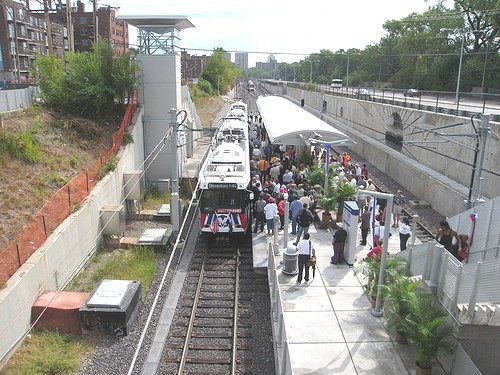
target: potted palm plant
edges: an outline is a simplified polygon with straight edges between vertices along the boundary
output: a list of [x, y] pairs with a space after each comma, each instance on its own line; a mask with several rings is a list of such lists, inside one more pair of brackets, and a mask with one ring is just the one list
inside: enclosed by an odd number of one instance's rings
[[388, 326], [388, 330], [396, 333], [395, 340], [400, 344], [404, 345], [408, 342], [406, 337], [405, 320], [410, 312], [410, 300], [415, 293], [424, 293], [416, 287], [420, 284], [420, 280], [414, 280], [409, 277], [401, 275], [392, 282], [383, 286], [383, 296], [386, 303], [384, 306], [384, 317]]
[[[366, 258], [360, 261], [354, 269], [354, 273], [360, 273], [365, 276], [366, 283], [365, 285], [366, 291], [370, 299], [373, 308], [378, 295], [378, 283], [380, 272], [380, 266], [381, 264], [380, 257], [375, 257], [373, 258]], [[405, 259], [392, 256], [387, 256], [385, 271], [384, 275], [385, 285], [393, 285], [397, 279], [403, 276], [409, 276], [409, 268], [408, 261]]]
[[380, 269], [380, 259], [376, 258], [366, 258], [361, 260], [354, 269], [355, 274], [360, 273], [365, 277], [365, 282], [364, 287], [372, 305], [372, 307], [375, 307], [375, 303], [377, 296], [377, 285]]
[[335, 194], [332, 189], [329, 189], [323, 193], [319, 200], [319, 206], [323, 209], [322, 218], [322, 227], [327, 227], [331, 221], [331, 212], [335, 209], [337, 204]]
[[407, 337], [409, 342], [415, 345], [416, 349], [416, 375], [426, 375], [431, 374], [433, 364], [436, 362], [438, 357], [449, 354], [454, 350], [453, 333], [453, 327], [447, 322], [445, 314], [435, 307], [434, 302], [432, 298], [421, 293], [413, 293], [408, 295], [408, 306], [410, 310], [404, 321], [404, 328], [407, 333]]
[[337, 213], [337, 222], [342, 221], [343, 217], [344, 202], [352, 198], [356, 195], [357, 188], [353, 186], [349, 183], [345, 183], [339, 182], [336, 188], [333, 192], [334, 202], [335, 200], [335, 206]]

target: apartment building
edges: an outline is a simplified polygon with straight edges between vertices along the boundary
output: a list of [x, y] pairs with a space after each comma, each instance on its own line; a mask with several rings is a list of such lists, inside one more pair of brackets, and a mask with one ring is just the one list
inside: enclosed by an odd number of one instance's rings
[[195, 55], [189, 55], [186, 51], [182, 51], [181, 56], [181, 66], [182, 78], [187, 81], [195, 83], [200, 76], [202, 71], [208, 63], [208, 56], [206, 55], [199, 56]]
[[[25, 83], [31, 81], [32, 74], [31, 70], [36, 54], [45, 54], [53, 52], [55, 56], [63, 56], [65, 52], [72, 51], [85, 52], [90, 50], [95, 39], [94, 34], [94, 19], [97, 20], [97, 29], [98, 35], [110, 40], [117, 55], [124, 55], [128, 50], [129, 42], [128, 23], [117, 19], [115, 8], [108, 6], [102, 7], [95, 11], [86, 12], [84, 3], [79, 0], [69, 13], [65, 6], [49, 11], [48, 25], [42, 9], [27, 9], [27, 2], [18, 2], [11, 0], [0, 0], [0, 81], [6, 81], [16, 83]], [[71, 20], [72, 36], [68, 27], [68, 13], [71, 14]], [[46, 34], [49, 25], [50, 39]]]
[[117, 55], [123, 55], [128, 51], [129, 43], [128, 23], [122, 20], [117, 19], [115, 8], [109, 6], [101, 7], [96, 11], [87, 12], [84, 3], [78, 0], [76, 8], [72, 12], [72, 23], [74, 31], [74, 50], [80, 52], [90, 51], [95, 40], [95, 33], [94, 24], [97, 23], [97, 34], [102, 37], [110, 40]]
[[[44, 54], [48, 52], [49, 45], [47, 37], [47, 25], [45, 20], [42, 15], [32, 13], [27, 9], [23, 3], [15, 2], [11, 0], [0, 0], [0, 80], [18, 83], [30, 82], [32, 74], [31, 71], [36, 54]], [[68, 40], [68, 31], [65, 25], [54, 21], [50, 21], [50, 35], [52, 39], [52, 45], [53, 51], [56, 56], [61, 56], [69, 49]]]

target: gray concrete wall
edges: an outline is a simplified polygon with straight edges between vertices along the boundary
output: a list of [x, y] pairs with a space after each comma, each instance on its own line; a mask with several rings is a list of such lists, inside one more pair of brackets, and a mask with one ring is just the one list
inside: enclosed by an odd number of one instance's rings
[[465, 325], [460, 328], [458, 338], [461, 345], [476, 365], [483, 375], [496, 375], [499, 373], [500, 365], [500, 358], [496, 357], [494, 361], [493, 359], [492, 353], [500, 353], [500, 340], [497, 338], [500, 337], [500, 327], [496, 326], [489, 326]]
[[[476, 143], [469, 137], [450, 137], [452, 141], [447, 141], [432, 131], [440, 127], [449, 127], [439, 131], [445, 133], [472, 134], [473, 130], [469, 119], [399, 107], [367, 101], [360, 101], [348, 98], [324, 95], [319, 92], [311, 92], [289, 87], [285, 90], [289, 98], [299, 104], [302, 99], [306, 102], [304, 108], [319, 116], [322, 115], [324, 120], [355, 139], [357, 144], [349, 147], [416, 196], [431, 203], [433, 209], [445, 216], [453, 216], [463, 211], [464, 202], [468, 197], [472, 168], [461, 161], [472, 164], [474, 152], [464, 146], [456, 145], [453, 141], [458, 141], [472, 147]], [[499, 150], [499, 128], [497, 123], [490, 123], [492, 134], [488, 138], [483, 176], [483, 194], [488, 198], [493, 198], [499, 195], [500, 177], [500, 154], [494, 150]], [[403, 141], [429, 141], [425, 149], [421, 147], [405, 145], [400, 152], [386, 145], [386, 137], [388, 133], [403, 137]], [[320, 113], [322, 99], [327, 102], [325, 114]], [[267, 87], [277, 93], [282, 89], [275, 86]]]
[[0, 364], [4, 361], [15, 346], [24, 336], [28, 331], [30, 325], [32, 304], [40, 294], [50, 290], [61, 290], [81, 268], [92, 255], [102, 240], [101, 232], [100, 211], [103, 206], [124, 204], [123, 172], [131, 172], [142, 168], [144, 151], [143, 146], [142, 110], [139, 108], [134, 119], [135, 125], [129, 129], [135, 142], [121, 149], [116, 157], [119, 161], [116, 169], [104, 177], [92, 191], [80, 210], [70, 215], [47, 240], [9, 280], [4, 287], [0, 289], [0, 353]]
[[27, 107], [32, 104], [34, 99], [39, 95], [39, 90], [37, 86], [33, 86], [22, 89], [8, 90], [0, 90], [0, 112], [4, 112], [16, 110]]
[[146, 183], [148, 187], [154, 186], [159, 179], [171, 179], [172, 173], [171, 159], [172, 151], [170, 144], [166, 144], [163, 148], [158, 146], [170, 127], [170, 116], [169, 111], [173, 108], [181, 110], [181, 87], [180, 56], [174, 54], [170, 55], [139, 55], [138, 59], [142, 72], [139, 90], [140, 99], [144, 98], [144, 131], [146, 156], [151, 155], [146, 162]]

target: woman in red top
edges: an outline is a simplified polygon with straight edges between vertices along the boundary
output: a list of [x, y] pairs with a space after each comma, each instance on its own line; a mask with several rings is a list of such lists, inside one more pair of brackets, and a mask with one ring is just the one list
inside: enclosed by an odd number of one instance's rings
[[375, 259], [380, 259], [382, 252], [383, 239], [379, 239], [375, 247], [373, 247], [367, 255], [368, 258]]
[[284, 211], [285, 199], [281, 197], [279, 199], [278, 207], [277, 205], [278, 210], [278, 214], [280, 219], [280, 223], [281, 225], [279, 229], [279, 230], [283, 230], [284, 228], [284, 221], [285, 209]]

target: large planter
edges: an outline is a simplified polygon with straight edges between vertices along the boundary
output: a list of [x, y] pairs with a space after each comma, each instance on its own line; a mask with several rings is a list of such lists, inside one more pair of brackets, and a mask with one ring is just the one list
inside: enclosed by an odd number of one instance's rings
[[330, 213], [328, 213], [322, 212], [320, 226], [321, 229], [326, 229], [330, 227], [330, 225], [332, 217]]
[[336, 218], [336, 222], [343, 222], [343, 214], [338, 214], [337, 212]]
[[432, 371], [432, 367], [426, 368], [420, 367], [418, 364], [418, 362], [416, 362], [416, 375], [431, 375]]
[[331, 213], [327, 212], [322, 212], [322, 218], [321, 222], [325, 224], [329, 224], [332, 218], [332, 217]]
[[372, 309], [374, 309], [376, 306], [376, 298], [375, 298], [372, 296], [370, 296], [370, 301]]
[[395, 338], [395, 340], [398, 344], [403, 345], [407, 345], [408, 343], [407, 336], [406, 338], [406, 333], [403, 331], [396, 331]]

